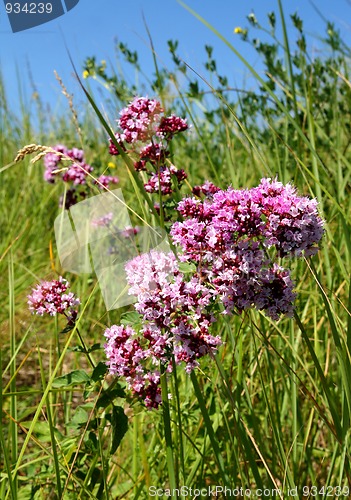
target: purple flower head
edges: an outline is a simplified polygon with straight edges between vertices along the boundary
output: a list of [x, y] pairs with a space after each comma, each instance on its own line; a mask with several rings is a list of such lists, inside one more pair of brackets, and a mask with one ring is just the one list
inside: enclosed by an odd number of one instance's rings
[[[149, 349], [153, 352], [154, 358], [169, 360], [169, 356], [176, 345], [178, 354], [180, 348], [178, 344], [182, 344], [185, 340], [192, 345], [192, 353], [187, 349], [187, 356], [176, 359], [187, 362], [189, 369], [199, 357], [214, 351], [214, 345], [208, 331], [210, 325], [214, 322], [214, 318], [207, 309], [213, 302], [213, 296], [212, 291], [202, 284], [199, 278], [194, 275], [188, 282], [179, 270], [177, 260], [172, 252], [166, 254], [162, 252], [153, 251], [135, 258], [126, 265], [127, 279], [130, 286], [129, 293], [135, 295], [138, 300], [134, 307], [141, 314], [149, 326], [144, 332], [144, 336], [150, 341]], [[219, 344], [220, 340], [216, 338], [215, 345]]]
[[86, 184], [86, 177], [94, 170], [91, 166], [84, 163], [73, 163], [67, 170], [63, 172], [62, 179], [65, 182], [71, 182], [75, 185], [82, 185]]
[[145, 190], [150, 193], [157, 193], [160, 191], [163, 195], [167, 195], [172, 193], [173, 189], [172, 188], [172, 182], [170, 170], [166, 167], [160, 168], [158, 173], [152, 174], [148, 182], [144, 184]]
[[318, 213], [316, 200], [297, 196], [295, 188], [269, 179], [263, 179], [257, 188], [238, 190], [231, 188], [224, 190], [215, 189], [211, 196], [204, 199], [186, 198], [179, 203], [178, 210], [185, 219], [181, 222], [174, 223], [171, 229], [171, 235], [174, 243], [182, 248], [183, 253], [179, 256], [180, 260], [194, 262], [201, 266], [202, 272], [209, 284], [213, 287], [224, 307], [224, 313], [231, 314], [235, 311], [239, 313], [251, 307], [261, 310], [274, 319], [278, 319], [279, 315], [291, 316], [295, 297], [293, 290], [294, 286], [288, 271], [276, 265], [274, 257], [267, 254], [267, 248], [274, 247], [280, 256], [290, 256], [311, 255], [318, 250], [318, 244], [323, 234], [323, 222]]
[[198, 360], [205, 355], [214, 355], [222, 342], [220, 338], [211, 335], [208, 331], [215, 319], [209, 310], [213, 302], [213, 293], [194, 275], [188, 282], [179, 270], [176, 258], [172, 252], [166, 253], [153, 250], [148, 254], [142, 254], [126, 264], [127, 281], [130, 286], [129, 293], [137, 296], [136, 310], [143, 316], [143, 326], [138, 333], [128, 326], [114, 326], [106, 330], [105, 335], [108, 340], [105, 349], [110, 373], [125, 377], [133, 395], [144, 401], [145, 407], [156, 408], [161, 404], [160, 375], [157, 369], [161, 362], [167, 372], [172, 371], [172, 358], [178, 364], [185, 363], [185, 368], [188, 373], [198, 365]]
[[162, 144], [158, 143], [151, 143], [143, 147], [140, 151], [140, 160], [142, 161], [149, 160], [152, 164], [159, 165], [165, 162], [166, 158], [169, 156], [169, 152], [164, 148]]
[[[44, 180], [50, 183], [54, 183], [56, 179], [55, 174], [52, 172], [60, 168], [59, 164], [61, 161], [61, 155], [53, 153], [49, 153], [44, 156], [44, 165], [45, 169], [44, 174]], [[54, 150], [67, 156], [68, 154], [68, 149], [64, 146], [59, 144], [53, 147]]]
[[129, 105], [120, 112], [120, 118], [118, 123], [123, 132], [120, 136], [122, 140], [128, 143], [134, 143], [138, 141], [146, 142], [148, 140], [153, 136], [160, 120], [160, 113], [163, 111], [159, 102], [145, 97], [136, 97]]
[[84, 154], [83, 150], [77, 148], [73, 148], [67, 152], [67, 155], [71, 158], [77, 162], [82, 163], [84, 163]]
[[175, 134], [187, 130], [189, 127], [186, 120], [182, 118], [172, 115], [168, 117], [162, 117], [159, 125], [157, 131], [157, 135], [167, 140], [171, 140]]
[[[296, 189], [289, 184], [285, 186], [279, 182], [268, 179], [263, 179], [257, 188], [240, 190], [229, 188], [225, 191], [217, 189], [211, 197], [202, 201], [197, 199], [183, 199], [178, 206], [178, 210], [187, 220], [173, 225], [171, 232], [174, 242], [182, 246], [185, 257], [194, 258], [194, 252], [198, 252], [201, 246], [202, 252], [212, 251], [220, 252], [241, 240], [256, 238], [266, 247], [275, 247], [281, 256], [299, 256], [303, 253], [307, 256], [315, 253], [318, 249], [318, 244], [323, 234], [323, 226], [324, 222], [318, 214], [318, 201], [296, 195]], [[213, 244], [216, 239], [216, 244], [214, 249]]]
[[253, 197], [260, 207], [262, 211], [267, 218], [263, 233], [265, 238], [265, 245], [268, 247], [275, 246], [282, 257], [291, 255], [300, 256], [303, 254], [306, 256], [314, 255], [318, 250], [318, 244], [322, 237], [324, 232], [324, 222], [318, 213], [318, 200], [301, 197], [296, 194], [296, 188], [289, 184], [285, 185], [275, 180], [267, 179], [262, 179], [260, 185], [253, 190]]
[[204, 181], [206, 182], [202, 185], [196, 186], [192, 189], [192, 193], [197, 196], [199, 196], [202, 194], [206, 197], [210, 198], [211, 197], [217, 192], [221, 190], [211, 182], [209, 181]]
[[80, 149], [76, 148], [68, 149], [62, 145], [56, 145], [53, 149], [69, 158], [71, 158], [73, 162], [68, 168], [57, 174], [52, 173], [55, 171], [65, 166], [63, 165], [65, 164], [59, 165], [61, 161], [61, 156], [54, 153], [48, 153], [44, 158], [44, 164], [45, 168], [44, 175], [45, 180], [50, 183], [54, 183], [57, 177], [59, 177], [65, 182], [71, 182], [76, 186], [85, 184], [87, 175], [93, 171], [92, 167], [84, 162], [84, 152]]
[[43, 176], [45, 181], [52, 184], [55, 182], [56, 178], [55, 174], [53, 174], [53, 170], [54, 172], [57, 168], [56, 164], [53, 168], [46, 167], [44, 171], [44, 176]]
[[105, 352], [108, 360], [107, 364], [109, 368], [110, 373], [122, 376], [130, 377], [134, 375], [135, 371], [138, 371], [138, 366], [140, 361], [143, 357], [142, 350], [137, 340], [133, 338], [136, 334], [132, 328], [128, 326], [118, 326], [114, 325], [106, 330], [104, 334], [108, 341], [105, 345]]
[[160, 190], [163, 195], [168, 195], [173, 192], [172, 181], [172, 175], [175, 176], [178, 186], [187, 176], [183, 169], [178, 169], [172, 165], [169, 167], [160, 167], [157, 173], [153, 173], [147, 183], [144, 184], [145, 190], [150, 193], [158, 193]]
[[266, 314], [275, 320], [278, 320], [280, 315], [285, 315], [289, 317], [293, 317], [293, 303], [297, 295], [293, 292], [294, 284], [290, 277], [290, 272], [274, 263], [272, 268], [262, 270], [259, 277], [254, 302], [255, 307], [259, 310], [265, 310]]
[[53, 149], [60, 153], [65, 154], [63, 155], [68, 155], [69, 150], [68, 149], [65, 145], [59, 144], [57, 145], [56, 145]]
[[143, 400], [147, 408], [157, 408], [161, 402], [161, 393], [159, 385], [160, 380], [160, 376], [158, 371], [151, 372], [144, 369], [143, 362], [149, 355], [148, 349], [145, 349], [138, 338], [136, 333], [130, 326], [120, 326], [114, 325], [104, 331], [107, 342], [104, 347], [110, 373], [121, 377], [125, 377], [128, 385], [132, 391], [133, 395]]
[[178, 270], [178, 265], [175, 255], [171, 252], [167, 254], [153, 250], [146, 254], [142, 254], [129, 261], [125, 266], [126, 274], [128, 283], [130, 286], [129, 293], [138, 297], [155, 289], [160, 288], [168, 283], [168, 277]]
[[33, 313], [42, 316], [45, 314], [52, 316], [59, 314], [66, 316], [70, 322], [74, 322], [77, 316], [77, 312], [76, 307], [80, 304], [80, 300], [71, 292], [67, 292], [70, 286], [66, 279], [60, 276], [58, 280], [48, 281], [44, 281], [36, 286], [28, 297], [29, 310]]

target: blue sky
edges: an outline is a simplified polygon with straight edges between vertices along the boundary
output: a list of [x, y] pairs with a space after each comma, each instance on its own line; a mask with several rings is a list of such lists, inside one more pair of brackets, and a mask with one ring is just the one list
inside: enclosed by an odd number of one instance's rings
[[[70, 92], [78, 93], [79, 89], [72, 75], [72, 69], [64, 44], [68, 46], [76, 66], [80, 70], [85, 57], [95, 55], [98, 61], [103, 59], [114, 64], [114, 41], [116, 37], [138, 53], [145, 72], [153, 72], [152, 57], [143, 20], [144, 15], [153, 39], [160, 65], [169, 63], [167, 39], [179, 40], [179, 52], [188, 63], [201, 72], [205, 58], [204, 44], [212, 45], [221, 73], [233, 79], [239, 85], [246, 79], [246, 71], [235, 57], [223, 43], [175, 0], [80, 0], [77, 6], [60, 18], [38, 27], [18, 33], [12, 33], [3, 2], [0, 2], [0, 66], [5, 82], [10, 103], [13, 108], [17, 109], [19, 80], [28, 101], [32, 92], [28, 76], [29, 65], [33, 80], [43, 100], [54, 106], [60, 95], [60, 89], [52, 72], [57, 71], [63, 79]], [[252, 10], [261, 23], [266, 25], [266, 13], [273, 10], [278, 14], [277, 0], [252, 0], [248, 2], [240, 0], [186, 0], [187, 4], [207, 20], [254, 64], [258, 64], [254, 55], [233, 31], [236, 26], [248, 26], [246, 17]], [[351, 40], [351, 0], [315, 0], [319, 10], [340, 29], [346, 40]], [[306, 0], [282, 0], [287, 15], [296, 11], [303, 18], [307, 33], [317, 37], [323, 33], [323, 22], [316, 13], [312, 4]], [[317, 51], [320, 45], [316, 37], [312, 43]]]

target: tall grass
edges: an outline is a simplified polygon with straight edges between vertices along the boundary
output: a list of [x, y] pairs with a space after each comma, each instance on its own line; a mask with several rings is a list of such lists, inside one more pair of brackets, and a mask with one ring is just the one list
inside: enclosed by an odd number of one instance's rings
[[[61, 186], [44, 184], [40, 164], [12, 163], [19, 147], [31, 143], [54, 144], [59, 142], [71, 147], [80, 142], [68, 105], [65, 118], [54, 117], [46, 132], [35, 130], [25, 109], [20, 117], [13, 116], [7, 106], [5, 91], [0, 84], [0, 161], [1, 236], [0, 247], [0, 334], [2, 371], [0, 439], [1, 449], [0, 499], [146, 498], [185, 486], [172, 498], [185, 498], [189, 490], [220, 487], [266, 490], [269, 498], [300, 497], [326, 498], [332, 496], [347, 497], [351, 481], [350, 458], [351, 377], [350, 208], [350, 104], [349, 53], [335, 29], [328, 24], [325, 45], [327, 57], [312, 59], [305, 38], [302, 20], [293, 15], [296, 36], [289, 40], [285, 27], [287, 20], [279, 1], [277, 15], [268, 14], [268, 27], [251, 16], [241, 36], [258, 51], [266, 72], [259, 75], [226, 38], [194, 12], [194, 22], [202, 22], [233, 51], [233, 64], [239, 57], [261, 88], [233, 92], [228, 79], [218, 73], [212, 50], [207, 46], [207, 72], [198, 77], [177, 55], [177, 43], [168, 43], [174, 64], [171, 72], [157, 65], [149, 89], [169, 110], [190, 118], [192, 131], [173, 145], [172, 162], [187, 171], [189, 185], [183, 189], [183, 196], [207, 178], [224, 189], [231, 183], [235, 188], [255, 186], [263, 176], [276, 176], [284, 182], [293, 182], [303, 194], [318, 198], [327, 229], [319, 255], [294, 264], [297, 297], [295, 317], [274, 322], [257, 311], [226, 317], [214, 326], [225, 342], [214, 360], [202, 360], [200, 368], [190, 376], [176, 367], [171, 379], [162, 378], [163, 410], [148, 411], [125, 395], [122, 384], [106, 376], [101, 347], [104, 327], [119, 321], [127, 308], [106, 313], [95, 276], [69, 276], [72, 286], [83, 302], [75, 329], [65, 334], [59, 333], [64, 325], [29, 315], [25, 297], [39, 280], [62, 273], [55, 251], [53, 222], [57, 214]], [[110, 90], [108, 112], [97, 115], [98, 107], [88, 80], [83, 80], [92, 107], [79, 113], [83, 147], [90, 162], [103, 172], [112, 158], [108, 154], [108, 131], [120, 108], [141, 88], [132, 88], [121, 78], [89, 58], [84, 69], [92, 76], [97, 75]], [[114, 161], [126, 202], [148, 224], [156, 223], [141, 183], [124, 154]], [[122, 55], [140, 72], [137, 56], [122, 44]], [[272, 35], [266, 44], [255, 42], [254, 32], [263, 29]], [[284, 29], [281, 43], [275, 32], [278, 21]]]

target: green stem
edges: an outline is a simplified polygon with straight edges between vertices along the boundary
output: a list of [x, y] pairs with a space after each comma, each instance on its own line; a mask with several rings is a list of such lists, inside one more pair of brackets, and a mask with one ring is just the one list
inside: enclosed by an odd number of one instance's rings
[[223, 458], [221, 454], [208, 411], [204, 400], [202, 392], [197, 379], [196, 375], [193, 370], [191, 373], [191, 379], [194, 389], [200, 408], [205, 424], [206, 428], [212, 447], [214, 454], [215, 459], [217, 463], [222, 480], [224, 485], [228, 487], [230, 486], [230, 482], [228, 477], [225, 472], [225, 468]]
[[177, 498], [173, 495], [176, 488], [176, 481], [173, 451], [170, 414], [169, 406], [169, 402], [167, 380], [167, 375], [164, 368], [162, 363], [160, 368], [161, 376], [161, 382], [162, 404], [163, 413], [164, 429], [166, 445], [166, 452], [167, 464], [171, 494], [171, 498]]
[[78, 336], [82, 346], [84, 354], [86, 355], [88, 360], [90, 364], [93, 369], [96, 367], [95, 363], [90, 355], [90, 354], [87, 348], [84, 340], [78, 328], [76, 328], [76, 332]]
[[172, 361], [172, 369], [174, 384], [174, 393], [175, 391], [177, 409], [176, 411], [177, 415], [179, 432], [179, 436], [178, 438], [179, 444], [180, 460], [182, 471], [183, 481], [185, 481], [185, 463], [184, 456], [183, 435], [183, 431], [181, 415], [180, 397], [179, 390], [177, 371], [177, 366], [173, 356]]
[[[49, 427], [52, 450], [54, 461], [55, 474], [56, 478], [56, 483], [58, 498], [62, 500], [62, 488], [60, 476], [60, 468], [57, 450], [56, 444], [55, 429], [51, 408], [50, 394], [48, 394], [46, 400], [46, 410]], [[44, 369], [41, 355], [39, 347], [39, 342], [37, 339], [38, 351], [38, 356], [40, 368], [42, 383], [43, 387], [46, 387], [46, 382], [44, 373]]]
[[[2, 396], [3, 392], [2, 381], [2, 377], [0, 377], [0, 447], [3, 451], [3, 456], [5, 464], [5, 469], [7, 473], [7, 479], [9, 483], [12, 500], [16, 500], [17, 496], [16, 494], [16, 490], [13, 479], [12, 480], [11, 467], [10, 460], [4, 436], [2, 421], [3, 404], [3, 400]], [[0, 367], [2, 367], [2, 350], [0, 347]]]
[[[9, 318], [10, 340], [10, 352], [11, 356], [10, 375], [11, 378], [10, 389], [11, 393], [16, 393], [16, 344], [15, 321], [14, 275], [13, 255], [10, 251], [8, 268], [9, 278]], [[18, 451], [17, 430], [16, 424], [17, 420], [17, 398], [14, 394], [11, 398], [10, 406], [12, 418], [10, 424], [11, 446], [11, 459], [12, 465], [16, 465], [18, 457], [17, 455]], [[14, 474], [11, 481], [15, 493], [15, 497], [17, 498], [18, 484], [17, 475]], [[1, 414], [0, 418], [2, 418]]]

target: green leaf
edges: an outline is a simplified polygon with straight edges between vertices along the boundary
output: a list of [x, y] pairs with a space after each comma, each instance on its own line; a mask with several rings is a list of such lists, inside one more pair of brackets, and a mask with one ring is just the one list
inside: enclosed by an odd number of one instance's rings
[[185, 274], [192, 273], [194, 273], [196, 270], [196, 266], [194, 263], [184, 262], [179, 262], [178, 265], [180, 271]]
[[123, 408], [119, 406], [114, 406], [112, 412], [112, 418], [111, 422], [112, 428], [112, 441], [110, 453], [112, 454], [116, 452], [116, 451], [128, 429], [128, 419], [124, 412]]
[[68, 333], [73, 330], [74, 326], [74, 323], [70, 322], [69, 322], [64, 329], [63, 329], [58, 333], [63, 334], [64, 334]]
[[106, 408], [110, 405], [112, 401], [118, 397], [123, 398], [125, 397], [125, 392], [124, 388], [120, 387], [121, 388], [116, 388], [105, 392], [105, 393], [101, 395], [96, 404], [97, 409], [98, 408]]
[[88, 349], [89, 354], [90, 353], [93, 352], [97, 350], [101, 350], [103, 348], [101, 344], [99, 343], [95, 343], [93, 346]]
[[81, 352], [86, 353], [86, 352], [90, 353], [95, 351], [97, 350], [101, 350], [102, 348], [101, 344], [99, 343], [95, 343], [95, 344], [86, 350], [84, 347], [78, 345], [68, 349], [69, 351], [74, 352]]
[[67, 374], [56, 378], [53, 382], [52, 387], [54, 388], [58, 388], [82, 384], [88, 382], [90, 379], [89, 375], [83, 370], [75, 370]]
[[99, 362], [94, 369], [92, 374], [91, 379], [93, 382], [97, 382], [103, 379], [106, 374], [108, 370], [106, 363], [102, 362]]
[[[34, 427], [34, 432], [36, 433], [37, 437], [40, 437], [41, 442], [50, 442], [51, 438], [50, 427], [48, 422], [37, 422]], [[54, 427], [53, 432], [55, 436], [56, 436], [58, 440], [62, 440], [64, 437], [60, 431]], [[31, 425], [32, 421], [30, 419], [29, 421], [25, 421], [21, 422], [21, 424], [25, 429], [29, 429]]]
[[77, 407], [75, 411], [72, 419], [70, 423], [71, 424], [78, 427], [86, 424], [89, 418], [89, 416], [88, 412], [84, 409], [80, 407]]
[[120, 322], [121, 324], [126, 325], [135, 324], [141, 322], [141, 315], [135, 311], [131, 311], [123, 314], [122, 315]]
[[96, 435], [93, 431], [90, 431], [85, 437], [84, 444], [85, 442], [85, 445], [91, 452], [96, 453], [98, 449], [98, 441]]
[[97, 383], [104, 379], [105, 376], [108, 370], [108, 369], [105, 363], [101, 361], [97, 364], [92, 373], [91, 377], [86, 384], [85, 390], [83, 394], [84, 399], [87, 399], [92, 391], [94, 391], [95, 388]]

